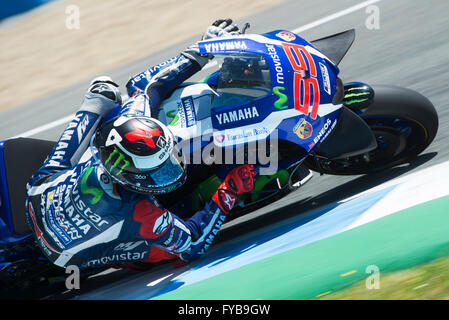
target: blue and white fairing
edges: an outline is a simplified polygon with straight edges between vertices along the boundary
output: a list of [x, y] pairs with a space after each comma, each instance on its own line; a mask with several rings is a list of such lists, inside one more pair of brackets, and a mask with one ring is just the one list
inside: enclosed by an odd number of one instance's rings
[[[264, 94], [232, 104], [224, 105], [213, 103], [210, 115], [214, 132], [214, 142], [217, 146], [226, 147], [243, 144], [257, 140], [272, 138], [284, 139], [296, 143], [309, 152], [325, 138], [334, 128], [342, 106], [331, 104], [337, 85], [336, 79], [339, 70], [331, 61], [308, 42], [298, 36], [287, 31], [279, 30], [261, 35], [243, 35], [236, 37], [199, 42], [200, 54], [213, 54], [216, 59], [240, 56], [244, 58], [260, 57], [267, 62], [268, 67], [265, 73], [269, 72], [269, 82], [265, 81], [266, 87], [257, 89], [267, 89]], [[216, 85], [219, 80], [217, 75], [209, 78], [207, 82]], [[220, 84], [217, 93], [222, 95], [226, 90], [220, 91]]]

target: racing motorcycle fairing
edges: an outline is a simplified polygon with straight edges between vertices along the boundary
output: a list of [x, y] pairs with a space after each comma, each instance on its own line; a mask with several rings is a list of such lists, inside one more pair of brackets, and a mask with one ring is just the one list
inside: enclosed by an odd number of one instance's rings
[[337, 122], [336, 126], [332, 132], [315, 150], [318, 155], [331, 160], [344, 158], [362, 154], [376, 149], [377, 143], [375, 136], [368, 125], [363, 120], [347, 107], [343, 107]]
[[351, 29], [346, 31], [312, 41], [311, 40], [311, 44], [315, 46], [318, 50], [324, 54], [336, 65], [338, 65], [346, 54], [352, 45], [355, 39], [355, 29]]
[[[213, 132], [213, 141], [216, 146], [224, 148], [239, 146], [255, 141], [274, 139], [291, 141], [309, 152], [329, 134], [336, 124], [342, 105], [332, 103], [337, 87], [338, 68], [324, 55], [302, 38], [287, 31], [280, 30], [261, 35], [243, 35], [235, 37], [215, 39], [199, 42], [200, 54], [213, 54], [219, 65], [219, 73], [212, 74], [206, 81], [213, 91], [207, 98], [212, 100], [209, 117], [201, 119], [202, 127]], [[248, 69], [240, 68], [247, 77], [239, 76], [235, 70], [238, 65], [248, 64]], [[181, 111], [177, 115], [182, 118]], [[186, 122], [185, 127], [191, 125]]]

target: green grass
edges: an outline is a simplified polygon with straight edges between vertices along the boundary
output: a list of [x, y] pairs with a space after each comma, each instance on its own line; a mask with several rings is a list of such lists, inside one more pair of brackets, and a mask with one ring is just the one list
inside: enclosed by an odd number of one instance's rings
[[[182, 287], [165, 293], [153, 298], [159, 300], [172, 300], [285, 299], [315, 299], [319, 297], [329, 299], [449, 299], [449, 268], [449, 195], [401, 211], [339, 234], [265, 258], [199, 281], [195, 281]], [[365, 280], [370, 276], [368, 266], [377, 266], [380, 271], [380, 290], [366, 290]], [[194, 271], [186, 276], [187, 283], [196, 276]], [[347, 206], [338, 210], [351, 210]], [[354, 288], [346, 289], [355, 284]]]
[[322, 300], [411, 300], [415, 299], [422, 300], [449, 300], [449, 257], [445, 257], [404, 270], [386, 273], [380, 273], [380, 284], [379, 289], [367, 289], [366, 284], [367, 279], [361, 280], [357, 282], [350, 287], [333, 293], [329, 293], [319, 298]]

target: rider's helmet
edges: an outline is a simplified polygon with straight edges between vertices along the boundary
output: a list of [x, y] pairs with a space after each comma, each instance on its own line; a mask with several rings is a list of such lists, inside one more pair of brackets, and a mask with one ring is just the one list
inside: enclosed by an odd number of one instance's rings
[[122, 115], [103, 124], [96, 132], [92, 142], [102, 166], [112, 179], [125, 188], [142, 194], [163, 193], [168, 193], [182, 186], [186, 179], [185, 168], [185, 160], [181, 149], [177, 144], [175, 138], [169, 129], [158, 120], [145, 116], [138, 116]]

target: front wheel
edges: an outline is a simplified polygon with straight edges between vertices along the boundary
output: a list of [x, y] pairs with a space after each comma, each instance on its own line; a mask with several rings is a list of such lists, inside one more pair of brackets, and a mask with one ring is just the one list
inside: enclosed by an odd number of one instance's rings
[[318, 172], [337, 175], [350, 175], [371, 173], [383, 170], [412, 160], [429, 146], [437, 134], [439, 122], [437, 113], [431, 102], [424, 96], [412, 90], [393, 86], [373, 86], [375, 95], [371, 104], [359, 115], [370, 127], [376, 138], [378, 146], [372, 151], [356, 156], [333, 160], [328, 159], [317, 156], [309, 156], [305, 162], [310, 169]]

